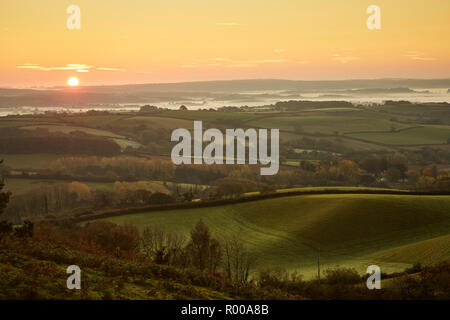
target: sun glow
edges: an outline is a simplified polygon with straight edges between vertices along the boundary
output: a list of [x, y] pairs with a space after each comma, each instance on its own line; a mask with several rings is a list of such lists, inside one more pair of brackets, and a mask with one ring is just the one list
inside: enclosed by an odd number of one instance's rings
[[79, 81], [76, 77], [72, 77], [68, 79], [67, 84], [70, 86], [77, 86], [79, 85]]

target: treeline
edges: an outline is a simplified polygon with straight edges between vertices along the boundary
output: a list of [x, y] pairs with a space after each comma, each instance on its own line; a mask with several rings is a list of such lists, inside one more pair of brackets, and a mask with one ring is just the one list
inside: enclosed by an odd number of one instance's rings
[[[63, 157], [51, 162], [46, 170], [40, 172], [47, 177], [57, 179], [62, 177], [79, 180], [112, 182], [120, 180], [134, 181], [143, 179], [216, 186], [225, 183], [227, 178], [236, 180], [240, 185], [247, 184], [245, 188], [239, 187], [235, 190], [242, 190], [246, 192], [265, 189], [267, 185], [274, 187], [297, 186], [351, 185], [365, 181], [358, 178], [361, 174], [359, 165], [355, 161], [333, 158], [313, 164], [307, 161], [301, 162], [300, 167], [292, 167], [282, 166], [276, 176], [261, 176], [257, 165], [184, 165], [176, 166], [169, 160], [139, 158], [135, 157], [101, 157]], [[253, 183], [248, 182], [250, 179]]]
[[356, 106], [350, 102], [342, 101], [313, 101], [291, 100], [289, 101], [282, 101], [278, 102], [273, 105], [273, 109], [277, 110], [288, 111], [293, 111], [305, 109], [328, 108], [353, 108]]
[[134, 181], [138, 179], [160, 180], [165, 181], [174, 179], [176, 167], [170, 160], [150, 159], [131, 157], [67, 157], [63, 157], [49, 163], [48, 171], [57, 175], [68, 175], [72, 177], [81, 178], [99, 177], [103, 178], [107, 181], [113, 182], [119, 180], [123, 180]]
[[58, 133], [51, 133], [46, 130], [21, 130], [14, 128], [0, 128], [0, 153], [7, 154], [23, 154], [42, 153], [65, 154], [93, 155], [112, 156], [120, 154], [121, 149], [119, 145], [111, 139], [90, 135], [80, 132], [75, 132], [70, 134]]
[[216, 198], [233, 194], [258, 191], [266, 192], [274, 189], [298, 186], [338, 186], [399, 187], [429, 191], [449, 191], [448, 180], [449, 172], [445, 170], [438, 170], [436, 166], [420, 168], [410, 165], [407, 157], [400, 153], [372, 156], [350, 160], [344, 160], [339, 157], [331, 155], [325, 159], [318, 161], [299, 160], [299, 166], [281, 166], [278, 174], [273, 176], [261, 176], [257, 165], [186, 165], [176, 166], [169, 160], [132, 157], [63, 157], [49, 163], [47, 168], [39, 171], [33, 177], [107, 182], [149, 180], [179, 183], [188, 183], [192, 185], [208, 185], [212, 187], [207, 194], [197, 192], [197, 197]]
[[167, 189], [162, 185], [154, 182], [150, 183], [144, 181], [133, 183], [116, 181], [112, 189], [92, 189], [85, 184], [74, 181], [71, 183], [63, 183], [39, 187], [22, 194], [12, 196], [4, 214], [4, 218], [15, 223], [21, 223], [26, 219], [33, 219], [40, 218], [51, 219], [58, 218], [65, 215], [76, 216], [83, 214], [88, 214], [98, 210], [168, 204], [176, 200], [166, 193], [168, 193]]
[[[144, 179], [162, 181], [169, 181], [202, 185], [210, 185], [214, 184], [216, 180], [228, 177], [237, 177], [259, 181], [262, 179], [260, 175], [258, 166], [239, 165], [186, 165], [176, 166], [170, 160], [129, 157], [63, 157], [51, 162], [41, 173], [51, 177], [52, 175], [56, 178], [61, 177], [69, 177], [79, 180], [91, 180], [98, 181], [102, 180], [112, 182], [120, 180], [134, 181]], [[271, 181], [277, 180], [275, 176]]]

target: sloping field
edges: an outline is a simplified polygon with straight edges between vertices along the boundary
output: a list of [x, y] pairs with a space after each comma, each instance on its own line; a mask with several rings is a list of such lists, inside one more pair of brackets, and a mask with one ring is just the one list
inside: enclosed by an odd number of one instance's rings
[[422, 264], [427, 265], [437, 263], [444, 260], [450, 260], [450, 235], [446, 235], [444, 236], [437, 237], [427, 240], [419, 241], [414, 243], [375, 253], [371, 258], [378, 259], [385, 261], [398, 262], [411, 263], [411, 264], [419, 262]]
[[[109, 218], [112, 222], [120, 223], [131, 222], [141, 229], [151, 225], [161, 225], [170, 230], [182, 233], [187, 237], [192, 227], [201, 219], [206, 223], [217, 238], [224, 239], [236, 236], [241, 238], [251, 250], [258, 254], [258, 268], [281, 267], [291, 270], [296, 270], [308, 277], [312, 276], [316, 273], [317, 254], [320, 247], [321, 269], [338, 265], [355, 268], [363, 273], [370, 264], [378, 264], [384, 272], [399, 271], [420, 260], [428, 260], [426, 253], [414, 260], [414, 253], [405, 258], [409, 245], [419, 245], [423, 241], [424, 251], [433, 250], [441, 252], [436, 248], [437, 244], [445, 253], [427, 255], [435, 262], [448, 257], [448, 249], [450, 222], [450, 196], [372, 195], [349, 195], [322, 195], [294, 196], [214, 207], [142, 213]], [[425, 242], [433, 237], [435, 242]], [[396, 247], [400, 252], [397, 258]]]

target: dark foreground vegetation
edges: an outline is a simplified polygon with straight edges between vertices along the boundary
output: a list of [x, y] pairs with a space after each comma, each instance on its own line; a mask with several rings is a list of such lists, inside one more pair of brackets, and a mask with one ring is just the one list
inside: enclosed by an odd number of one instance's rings
[[[382, 275], [382, 290], [368, 290], [365, 284], [367, 276], [362, 276], [353, 269], [343, 268], [328, 269], [323, 272], [321, 279], [304, 280], [300, 274], [286, 272], [282, 269], [252, 270], [255, 258], [235, 239], [222, 244], [213, 238], [202, 221], [192, 230], [189, 241], [185, 243], [177, 235], [169, 234], [158, 228], [146, 229], [141, 235], [132, 225], [120, 226], [108, 222], [98, 221], [82, 227], [27, 223], [20, 227], [13, 227], [4, 221], [0, 226], [0, 299], [7, 299], [450, 299], [450, 261], [442, 262], [436, 265], [423, 267], [419, 265], [396, 274]], [[74, 264], [80, 266], [82, 273], [82, 289], [70, 291], [66, 287], [66, 267]]]

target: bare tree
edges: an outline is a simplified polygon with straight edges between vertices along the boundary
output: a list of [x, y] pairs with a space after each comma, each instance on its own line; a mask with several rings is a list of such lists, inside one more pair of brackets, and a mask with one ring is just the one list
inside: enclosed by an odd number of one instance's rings
[[157, 225], [158, 226], [147, 227], [143, 230], [141, 238], [141, 248], [145, 255], [156, 263], [161, 264], [178, 265], [183, 266], [183, 248], [185, 240], [181, 235], [174, 233], [168, 231], [162, 227]]
[[242, 240], [236, 237], [225, 241], [224, 246], [224, 268], [228, 278], [238, 282], [246, 283], [248, 280], [251, 269], [255, 267], [256, 263], [256, 255], [247, 250]]

